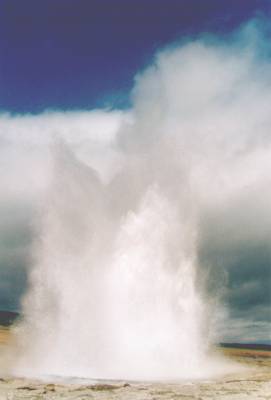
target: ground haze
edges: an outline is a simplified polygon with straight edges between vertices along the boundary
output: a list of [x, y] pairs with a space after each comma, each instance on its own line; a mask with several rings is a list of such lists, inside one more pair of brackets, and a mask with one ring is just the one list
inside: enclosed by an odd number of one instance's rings
[[[222, 353], [227, 357], [245, 367], [238, 372], [210, 380], [198, 381], [185, 381], [177, 383], [152, 383], [117, 381], [92, 381], [74, 379], [63, 381], [52, 379], [45, 381], [32, 380], [23, 378], [15, 378], [3, 375], [0, 379], [0, 399], [74, 399], [84, 400], [89, 399], [135, 399], [139, 400], [151, 399], [155, 400], [190, 399], [213, 400], [271, 399], [271, 351], [251, 349], [223, 347], [215, 350]], [[10, 330], [6, 327], [0, 327], [0, 349], [2, 350], [8, 345], [10, 338]]]

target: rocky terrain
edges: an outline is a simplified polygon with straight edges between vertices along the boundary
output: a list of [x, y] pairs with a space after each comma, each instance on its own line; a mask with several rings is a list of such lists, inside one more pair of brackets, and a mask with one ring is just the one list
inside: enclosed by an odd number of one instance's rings
[[[238, 362], [247, 367], [239, 373], [230, 374], [226, 376], [212, 380], [190, 382], [186, 381], [178, 383], [155, 383], [133, 382], [106, 382], [102, 381], [96, 382], [83, 381], [61, 382], [57, 382], [49, 381], [45, 382], [25, 379], [21, 379], [4, 376], [0, 377], [0, 400], [9, 400], [30, 399], [34, 400], [45, 399], [69, 399], [78, 400], [101, 399], [108, 400], [112, 399], [159, 400], [188, 400], [192, 399], [203, 400], [244, 400], [248, 399], [255, 400], [264, 400], [271, 399], [271, 351], [264, 350], [229, 348], [218, 349], [228, 357]], [[8, 341], [8, 329], [4, 328], [0, 330], [0, 348], [5, 346]]]

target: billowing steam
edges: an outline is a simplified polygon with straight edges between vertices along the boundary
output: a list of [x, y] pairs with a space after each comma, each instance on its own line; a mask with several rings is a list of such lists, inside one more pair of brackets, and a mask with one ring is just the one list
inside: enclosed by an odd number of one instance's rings
[[239, 201], [242, 192], [264, 191], [270, 197], [271, 144], [270, 135], [271, 117], [270, 66], [259, 35], [253, 24], [224, 43], [209, 37], [165, 49], [157, 55], [154, 64], [137, 77], [133, 95], [133, 108], [128, 113], [105, 112], [105, 118], [113, 123], [106, 129], [107, 137], [83, 121], [87, 114], [50, 114], [31, 118], [32, 129], [49, 130], [51, 150], [51, 164], [47, 159], [49, 184], [44, 197], [28, 290], [23, 302], [24, 319], [17, 328], [17, 355], [14, 372], [18, 374], [75, 376], [95, 378], [166, 379], [203, 376], [214, 372], [214, 365], [207, 355], [215, 323], [210, 317], [215, 302], [209, 299], [204, 289], [205, 277], [201, 270], [198, 255], [201, 221], [204, 211], [226, 207], [229, 202]]

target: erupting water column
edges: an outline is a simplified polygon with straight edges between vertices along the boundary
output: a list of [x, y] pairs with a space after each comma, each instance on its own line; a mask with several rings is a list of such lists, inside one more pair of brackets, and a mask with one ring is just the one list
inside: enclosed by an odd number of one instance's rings
[[[25, 319], [18, 328], [21, 354], [17, 361], [16, 370], [18, 374], [33, 375], [78, 376], [82, 377], [112, 379], [166, 379], [201, 376], [206, 344], [203, 333], [203, 318], [205, 309], [199, 292], [196, 287], [196, 233], [194, 219], [189, 214], [185, 215], [189, 206], [184, 194], [187, 189], [185, 183], [179, 195], [170, 181], [155, 165], [156, 176], [152, 176], [147, 161], [141, 160], [137, 169], [126, 167], [125, 171], [108, 184], [102, 184], [92, 170], [78, 161], [61, 145], [56, 152], [53, 183], [45, 203], [42, 227], [36, 249], [35, 263], [31, 276], [29, 290], [24, 300]], [[138, 186], [125, 185], [129, 174], [132, 182], [136, 182], [136, 175], [144, 175], [143, 170], [148, 171], [150, 176], [142, 180]]]

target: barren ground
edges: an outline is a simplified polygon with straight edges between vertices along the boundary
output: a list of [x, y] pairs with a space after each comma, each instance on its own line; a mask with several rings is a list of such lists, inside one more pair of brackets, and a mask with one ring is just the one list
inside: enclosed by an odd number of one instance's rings
[[[111, 382], [100, 382], [80, 384], [76, 383], [62, 383], [46, 382], [24, 379], [16, 379], [9, 377], [0, 377], [0, 400], [9, 400], [30, 399], [34, 400], [45, 399], [69, 399], [78, 400], [101, 399], [108, 400], [119, 399], [123, 400], [127, 399], [144, 400], [190, 400], [194, 399], [203, 400], [244, 400], [248, 399], [255, 400], [264, 400], [271, 399], [271, 352], [267, 351], [263, 351], [226, 348], [228, 349], [220, 349], [226, 356], [248, 367], [245, 371], [225, 376], [214, 380], [176, 383], [155, 383]], [[6, 328], [0, 328], [0, 349], [7, 345], [9, 337], [9, 330]]]

